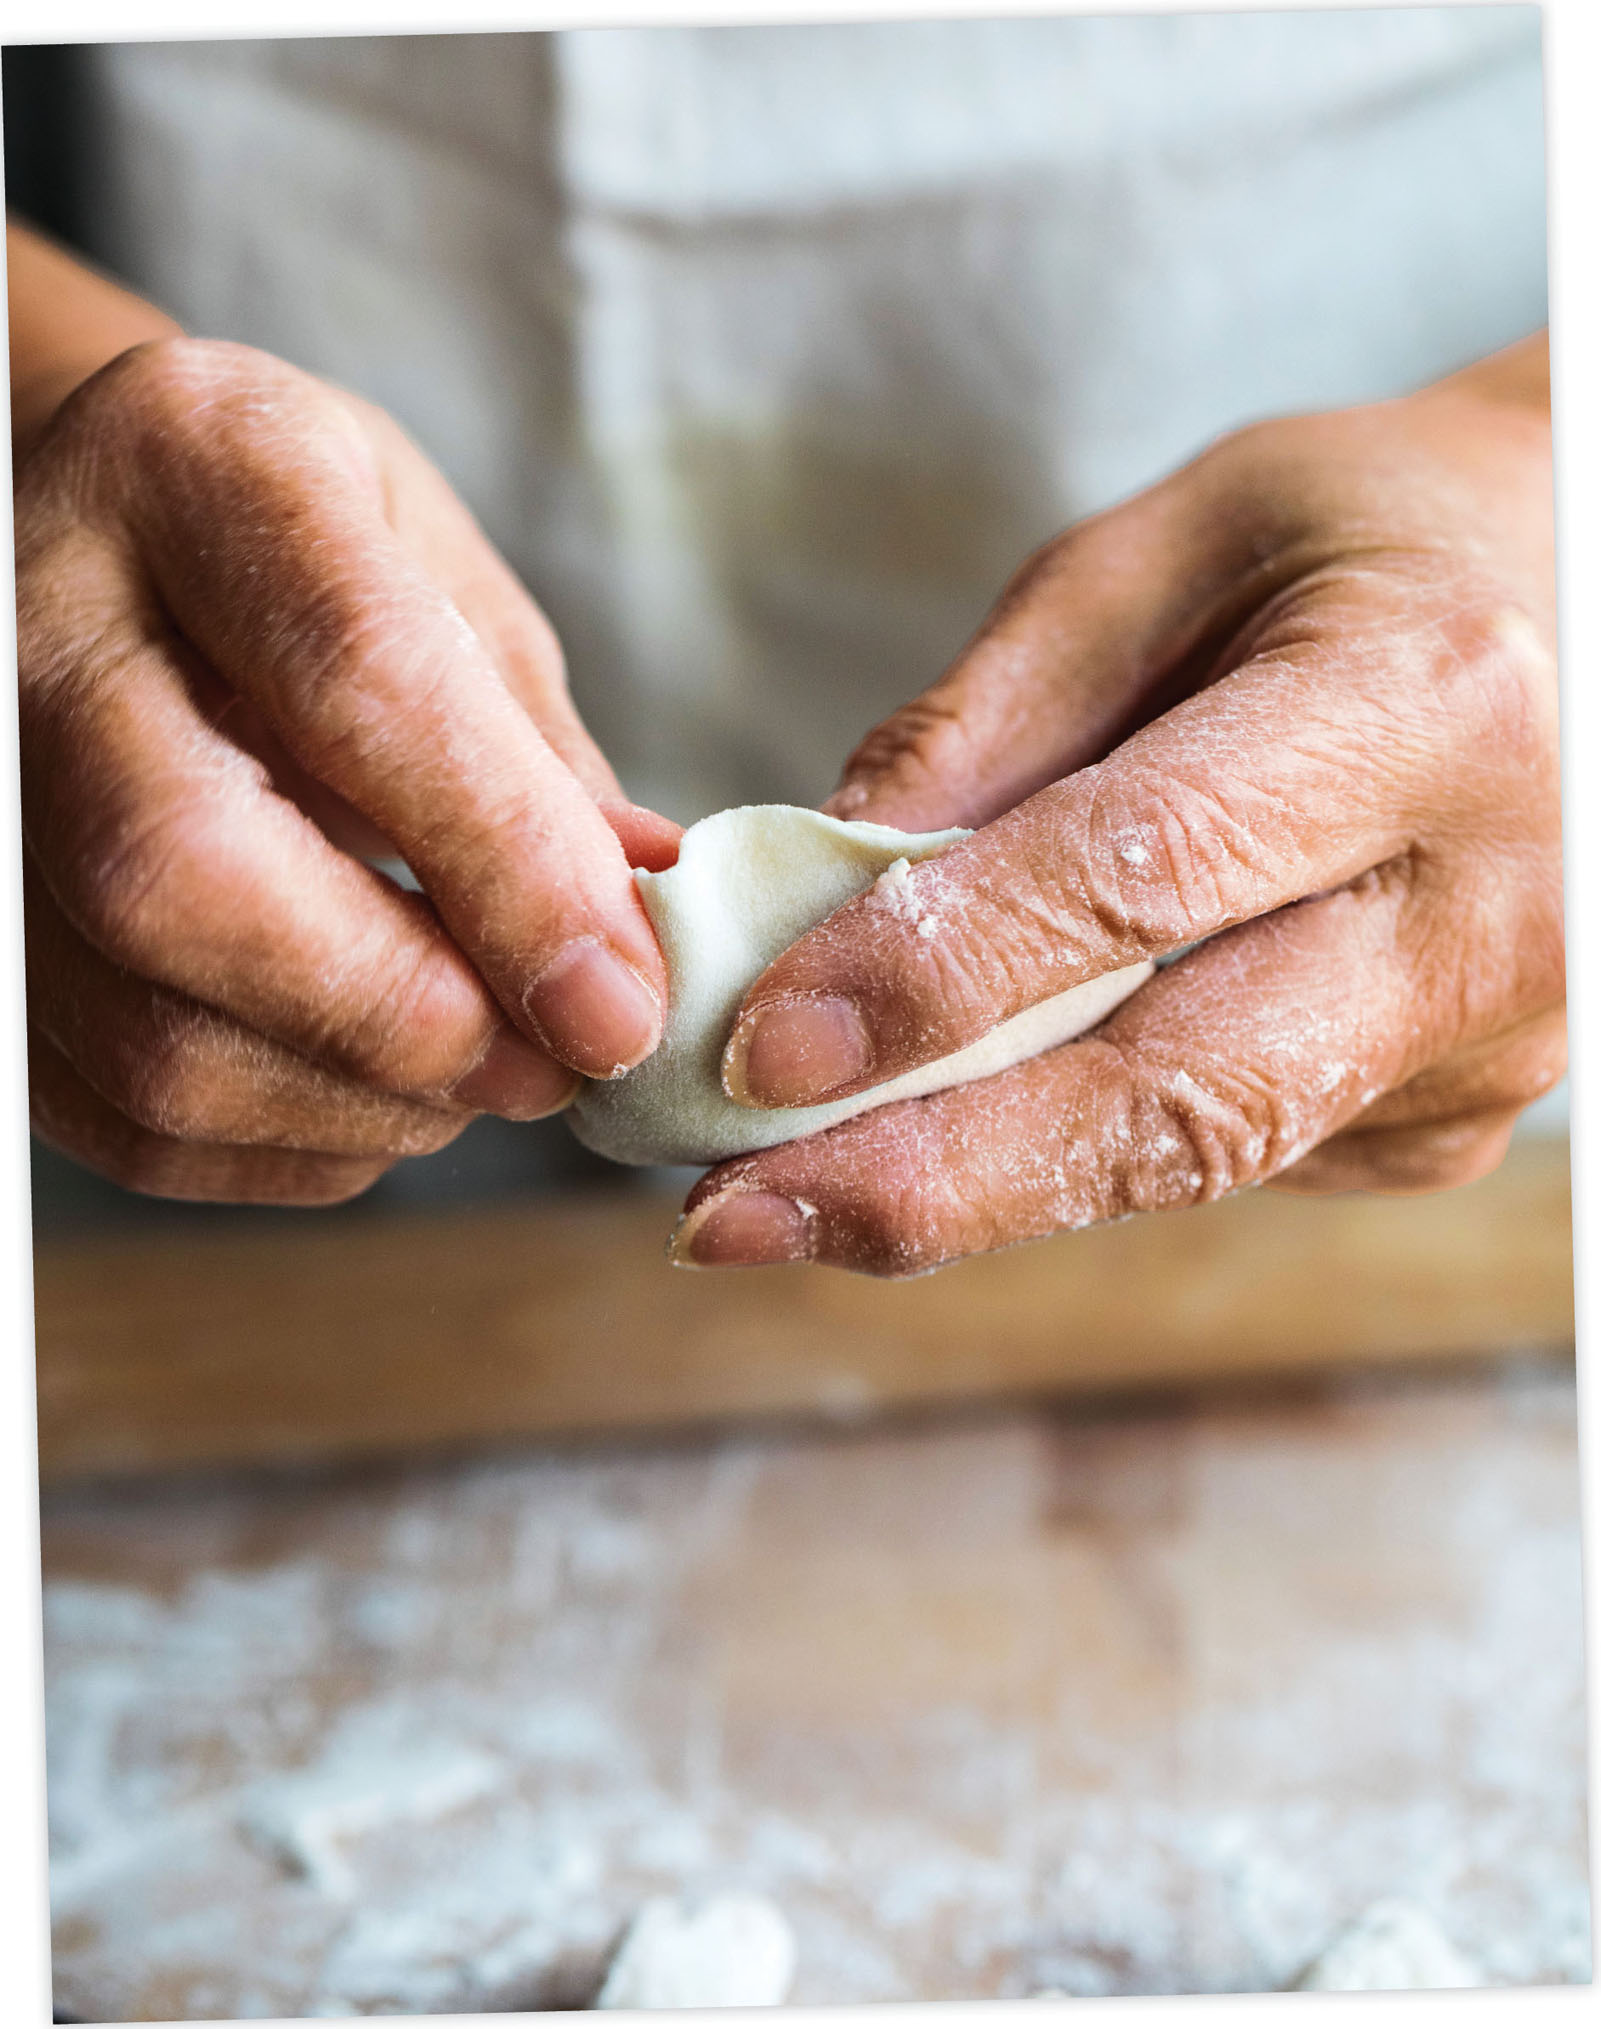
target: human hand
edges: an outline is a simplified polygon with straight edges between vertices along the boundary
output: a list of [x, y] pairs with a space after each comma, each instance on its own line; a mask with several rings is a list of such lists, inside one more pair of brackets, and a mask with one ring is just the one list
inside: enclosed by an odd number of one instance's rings
[[[174, 1196], [323, 1203], [357, 1193], [400, 1157], [444, 1146], [478, 1110], [527, 1120], [564, 1106], [582, 1074], [601, 1077], [641, 1060], [659, 1040], [666, 976], [629, 867], [671, 863], [677, 827], [629, 803], [571, 707], [555, 635], [446, 484], [393, 422], [371, 407], [253, 349], [172, 336], [132, 347], [80, 385], [29, 439], [16, 472], [17, 594], [31, 1087], [38, 1130], [72, 1156], [134, 1188]], [[399, 855], [425, 891], [408, 894], [354, 854]]]
[[910, 829], [978, 825], [978, 835], [909, 874], [912, 904], [893, 918], [858, 901], [793, 946], [749, 990], [723, 1060], [726, 1089], [746, 1104], [799, 1105], [854, 1092], [968, 1044], [1005, 1016], [1112, 968], [1209, 940], [1161, 971], [1092, 1035], [984, 1082], [871, 1112], [820, 1135], [719, 1166], [690, 1194], [676, 1257], [704, 1265], [807, 1259], [883, 1274], [914, 1273], [971, 1252], [1142, 1210], [1201, 1202], [1255, 1181], [1301, 1190], [1429, 1190], [1470, 1180], [1499, 1161], [1518, 1111], [1559, 1077], [1564, 1059], [1561, 866], [1549, 425], [1540, 355], [1526, 345], [1410, 398], [1352, 411], [1264, 423], [1229, 437], [1151, 491], [1068, 532], [1028, 562], [967, 650], [931, 690], [867, 736], [829, 809]]

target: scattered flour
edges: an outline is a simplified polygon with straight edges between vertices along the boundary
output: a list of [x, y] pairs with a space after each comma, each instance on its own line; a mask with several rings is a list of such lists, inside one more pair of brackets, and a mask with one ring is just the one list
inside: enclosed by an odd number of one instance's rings
[[[1019, 1996], [1261, 1991], [1289, 1986], [1375, 1896], [1404, 1896], [1472, 1946], [1487, 1985], [1587, 1980], [1582, 1623], [1571, 1382], [1529, 1362], [1492, 1381], [1400, 1396], [1371, 1380], [1301, 1422], [1223, 1408], [1181, 1423], [1183, 1527], [1136, 1504], [1126, 1423], [1025, 1417], [806, 1441], [772, 1435], [632, 1452], [529, 1456], [338, 1482], [51, 1496], [45, 1507], [48, 1740], [58, 1999], [88, 2020], [572, 2008], [592, 2003], [621, 1929], [654, 1897], [770, 1896], [796, 1932], [796, 2000], [811, 2005]], [[905, 1661], [906, 1686], [881, 1710], [831, 1705], [864, 1648]], [[1144, 1684], [1150, 1656], [1184, 1658], [1159, 1697], [1131, 1699], [1081, 1655], [1085, 1626]], [[1355, 1515], [1382, 1589], [1360, 1600], [1346, 1584]], [[770, 1699], [802, 1653], [811, 1706]], [[785, 1599], [746, 1546], [783, 1544]], [[983, 1638], [945, 1648], [953, 1610]], [[794, 1505], [826, 1473], [827, 1503]]]
[[313, 1766], [260, 1782], [244, 1797], [239, 1814], [240, 1829], [294, 1872], [309, 1879], [328, 1894], [346, 1898], [355, 1892], [357, 1880], [345, 1856], [345, 1842], [404, 1824], [428, 1824], [493, 1791], [504, 1772], [504, 1763], [456, 1741], [432, 1739], [418, 1732], [418, 1714], [401, 1703], [356, 1708], [336, 1725]]

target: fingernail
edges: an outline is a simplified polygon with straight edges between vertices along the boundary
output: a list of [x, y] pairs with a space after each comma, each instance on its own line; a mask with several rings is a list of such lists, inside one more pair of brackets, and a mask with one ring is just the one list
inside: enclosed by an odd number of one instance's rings
[[548, 1054], [509, 1028], [500, 1028], [477, 1065], [451, 1088], [451, 1097], [467, 1106], [511, 1120], [525, 1121], [544, 1117], [562, 1109], [575, 1097], [582, 1081], [566, 1066], [554, 1062]]
[[657, 997], [645, 980], [614, 952], [592, 939], [578, 939], [566, 946], [526, 990], [524, 1008], [555, 1054], [593, 1077], [612, 1078], [637, 1065], [655, 1049], [661, 1033], [662, 1009]]
[[872, 1040], [858, 1010], [849, 1000], [831, 996], [794, 1000], [761, 1011], [736, 1030], [724, 1055], [723, 1084], [730, 1098], [743, 1105], [792, 1106], [815, 1103], [868, 1073], [873, 1060]]
[[775, 1193], [735, 1189], [713, 1198], [682, 1218], [669, 1243], [669, 1259], [678, 1267], [704, 1267], [798, 1263], [812, 1258], [814, 1210]]

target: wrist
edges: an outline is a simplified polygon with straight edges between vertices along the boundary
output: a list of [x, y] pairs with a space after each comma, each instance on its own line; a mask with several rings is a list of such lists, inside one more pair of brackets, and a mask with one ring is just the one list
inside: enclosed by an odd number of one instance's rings
[[103, 356], [96, 350], [61, 359], [20, 380], [13, 377], [11, 389], [11, 428], [14, 464], [19, 468], [36, 442], [43, 436], [59, 409], [78, 388], [119, 354], [113, 352]]
[[1421, 389], [1423, 396], [1457, 395], [1528, 410], [1549, 417], [1550, 405], [1549, 348], [1547, 332], [1541, 331]]
[[86, 267], [30, 229], [10, 223], [7, 232], [12, 434], [14, 457], [19, 462], [74, 390], [108, 363], [137, 344], [181, 335], [181, 327], [157, 308]]

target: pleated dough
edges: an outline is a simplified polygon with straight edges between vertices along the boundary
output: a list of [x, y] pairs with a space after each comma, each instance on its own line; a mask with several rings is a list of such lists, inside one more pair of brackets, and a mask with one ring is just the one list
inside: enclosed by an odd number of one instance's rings
[[[842, 821], [799, 806], [765, 805], [731, 809], [702, 820], [685, 832], [676, 866], [663, 873], [636, 872], [635, 878], [668, 964], [670, 1005], [663, 1041], [651, 1058], [618, 1080], [588, 1082], [566, 1116], [582, 1143], [614, 1161], [636, 1164], [703, 1164], [798, 1138], [875, 1107], [994, 1074], [1092, 1028], [1151, 974], [1144, 961], [1068, 990], [1000, 1024], [967, 1048], [851, 1097], [811, 1107], [767, 1110], [737, 1106], [723, 1092], [719, 1066], [735, 1014], [749, 985], [799, 936], [856, 896], [875, 886], [887, 912], [903, 917], [918, 908], [905, 872], [970, 835], [961, 829], [911, 835], [871, 823]], [[941, 933], [937, 903], [917, 917], [916, 934], [936, 939]]]

